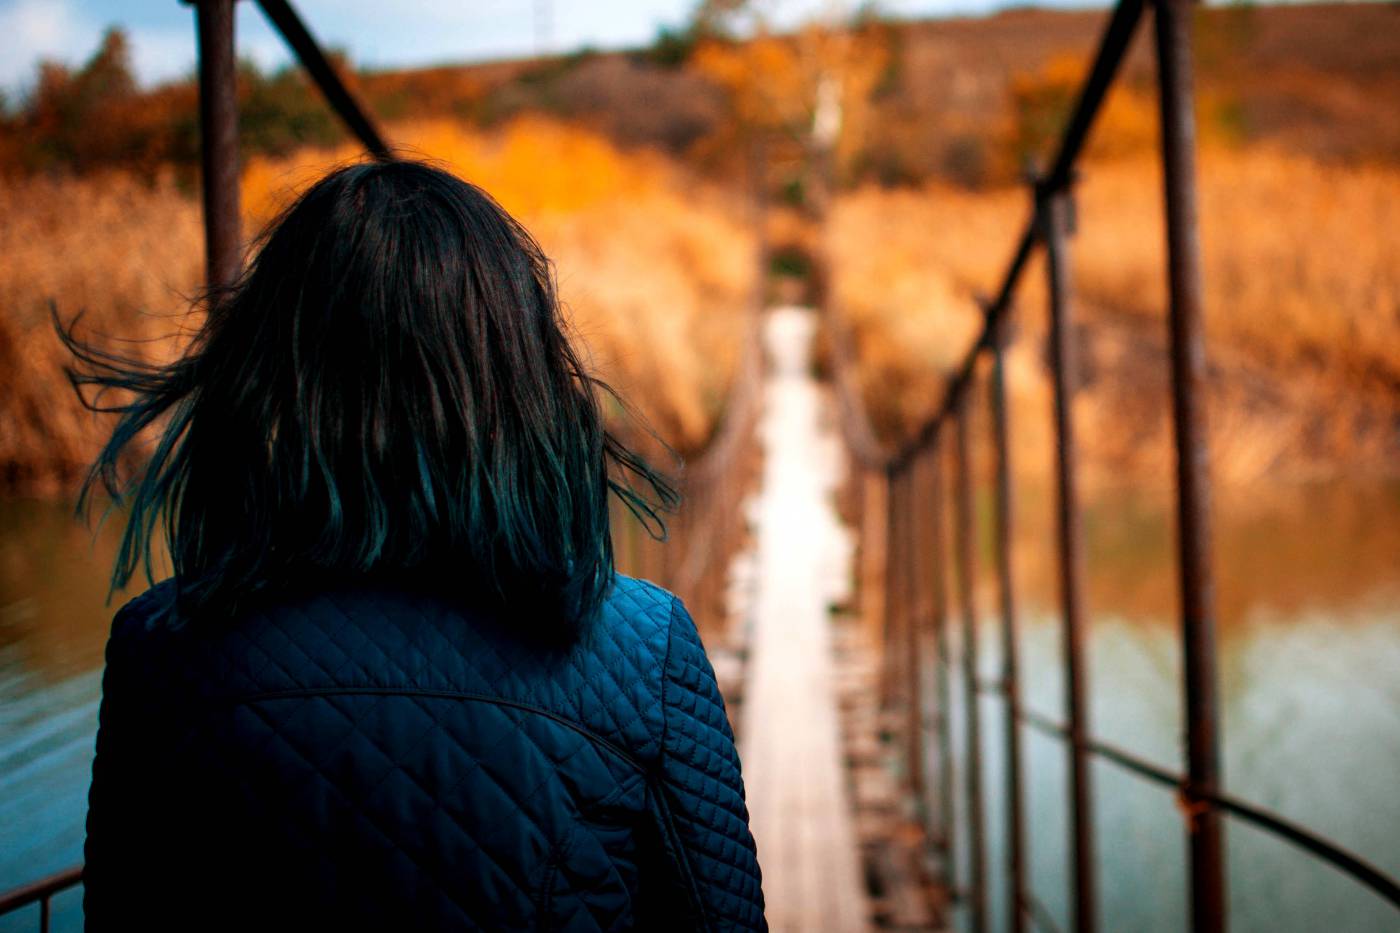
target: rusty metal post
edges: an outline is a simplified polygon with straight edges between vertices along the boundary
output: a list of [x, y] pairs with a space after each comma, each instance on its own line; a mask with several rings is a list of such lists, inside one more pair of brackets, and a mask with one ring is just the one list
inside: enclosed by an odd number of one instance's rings
[[1078, 502], [1076, 468], [1077, 452], [1073, 428], [1072, 401], [1079, 377], [1073, 337], [1069, 255], [1066, 242], [1071, 225], [1069, 193], [1063, 190], [1037, 191], [1036, 210], [1045, 241], [1050, 300], [1050, 339], [1057, 448], [1058, 529], [1068, 724], [1070, 743], [1070, 819], [1074, 884], [1073, 895], [1075, 930], [1090, 933], [1097, 928], [1095, 858], [1091, 809], [1090, 762], [1086, 742], [1090, 733], [1086, 683], [1084, 606], [1083, 599], [1083, 544]]
[[990, 378], [993, 441], [995, 450], [996, 519], [995, 525], [998, 583], [1002, 621], [1002, 687], [1004, 696], [1006, 741], [1007, 853], [1009, 865], [1009, 927], [1013, 933], [1024, 933], [1026, 926], [1025, 896], [1028, 890], [1022, 783], [1022, 761], [1020, 739], [1020, 696], [1017, 655], [1017, 627], [1012, 558], [1013, 536], [1013, 508], [1008, 416], [1005, 386], [1005, 367], [1006, 321], [1005, 317], [993, 324], [992, 343], [993, 363]]
[[877, 636], [882, 626], [888, 595], [885, 590], [887, 556], [886, 549], [887, 542], [886, 525], [888, 518], [888, 488], [885, 471], [876, 469], [863, 469], [862, 522], [860, 535], [861, 587], [861, 616], [865, 634], [872, 639]]
[[899, 584], [899, 572], [901, 557], [899, 530], [901, 509], [899, 476], [892, 466], [886, 468], [884, 475], [887, 494], [887, 515], [884, 527], [885, 537], [885, 561], [883, 585], [886, 594], [880, 640], [881, 656], [880, 699], [882, 734], [894, 706], [898, 679], [895, 673], [895, 633], [902, 602]]
[[389, 148], [354, 96], [342, 81], [301, 19], [287, 0], [259, 0], [259, 4], [268, 18], [290, 46], [310, 77], [320, 90], [325, 100], [352, 132], [377, 159], [388, 159], [391, 155]]
[[198, 41], [203, 202], [206, 237], [206, 273], [208, 284], [215, 288], [227, 286], [237, 279], [241, 268], [241, 241], [236, 76], [234, 38], [234, 0], [192, 0], [196, 13]]
[[906, 672], [907, 711], [906, 728], [907, 777], [919, 824], [925, 826], [924, 719], [925, 632], [922, 594], [919, 572], [921, 506], [920, 485], [920, 456], [915, 455], [905, 466], [908, 487], [906, 547], [907, 553], [904, 563], [908, 594], [906, 646], [908, 668]]
[[959, 585], [963, 614], [963, 672], [967, 722], [967, 750], [966, 777], [968, 800], [969, 881], [967, 893], [971, 933], [983, 933], [986, 929], [985, 856], [981, 791], [980, 743], [975, 587], [975, 532], [969, 438], [970, 392], [962, 392], [955, 403], [956, 515], [956, 533], [958, 553]]
[[[1155, 19], [1160, 95], [1170, 299], [1171, 366], [1177, 471], [1178, 539], [1184, 670], [1184, 701], [1187, 737], [1187, 803], [1194, 793], [1213, 794], [1221, 790], [1214, 599], [1211, 545], [1208, 441], [1204, 402], [1206, 374], [1195, 180], [1195, 128], [1192, 91], [1191, 22], [1194, 5], [1186, 0], [1157, 0]], [[1191, 872], [1192, 929], [1198, 933], [1222, 933], [1227, 926], [1222, 824], [1219, 814], [1212, 806], [1192, 805], [1188, 808]]]
[[933, 582], [933, 623], [935, 631], [937, 694], [937, 714], [935, 720], [939, 753], [939, 831], [943, 852], [944, 882], [949, 891], [955, 889], [955, 829], [954, 822], [952, 748], [950, 731], [951, 681], [949, 674], [950, 656], [948, 645], [947, 541], [945, 531], [944, 497], [945, 493], [944, 470], [945, 447], [940, 443], [941, 426], [932, 436], [930, 489], [931, 553], [931, 571]]

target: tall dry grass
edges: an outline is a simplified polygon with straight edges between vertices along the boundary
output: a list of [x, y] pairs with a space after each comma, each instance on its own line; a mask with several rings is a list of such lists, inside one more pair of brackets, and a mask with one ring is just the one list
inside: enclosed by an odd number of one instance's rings
[[[595, 134], [534, 118], [482, 134], [446, 120], [388, 127], [388, 135], [412, 154], [438, 161], [492, 193], [535, 234], [555, 263], [566, 314], [597, 368], [629, 398], [667, 439], [683, 450], [700, 447], [713, 429], [738, 360], [755, 272], [751, 231], [739, 208], [655, 153], [621, 151]], [[0, 362], [0, 488], [47, 495], [69, 488], [91, 458], [105, 425], [79, 407], [62, 373], [65, 356], [49, 324], [48, 303], [54, 300], [64, 318], [85, 309], [84, 332], [140, 341], [126, 349], [155, 355], [170, 354], [193, 323], [183, 315], [202, 274], [202, 235], [198, 203], [166, 177], [147, 183], [119, 174], [80, 179], [0, 181]], [[244, 172], [245, 233], [252, 234], [294, 194], [330, 167], [355, 156], [351, 151], [304, 150], [279, 161], [252, 159]]]
[[[753, 233], [738, 199], [700, 182], [662, 154], [646, 151], [624, 152], [591, 131], [528, 116], [491, 133], [476, 132], [457, 122], [437, 119], [392, 126], [389, 137], [409, 155], [430, 158], [484, 188], [527, 225], [556, 264], [561, 294], [574, 327], [601, 370], [676, 446], [692, 450], [702, 445], [714, 426], [738, 360], [756, 273]], [[332, 165], [356, 156], [349, 147], [336, 150], [304, 151], [286, 160], [255, 159], [245, 172], [244, 208], [252, 225], [264, 223], [293, 194]]]
[[198, 206], [166, 176], [148, 184], [127, 175], [117, 174], [62, 180], [38, 177], [0, 182], [0, 349], [0, 488], [50, 495], [70, 486], [86, 467], [96, 449], [103, 425], [78, 404], [62, 372], [68, 360], [50, 325], [50, 301], [66, 321], [83, 311], [85, 333], [122, 338], [124, 352], [146, 356], [171, 352], [163, 337], [179, 332], [186, 299], [198, 285], [202, 264], [202, 234]]
[[[1400, 399], [1400, 201], [1400, 172], [1388, 167], [1327, 165], [1271, 150], [1207, 147], [1200, 160], [1200, 205], [1208, 345], [1212, 368], [1212, 425], [1220, 474], [1241, 481], [1270, 472], [1323, 472], [1343, 461], [1388, 469], [1394, 458]], [[855, 192], [837, 202], [829, 234], [834, 293], [855, 331], [866, 401], [889, 438], [903, 436], [938, 404], [946, 371], [964, 355], [980, 322], [973, 295], [995, 290], [1030, 209], [1024, 192], [1005, 190], [979, 194], [933, 184], [920, 190]], [[1086, 384], [1077, 414], [1101, 471], [1166, 464], [1165, 326], [1166, 288], [1160, 171], [1151, 156], [1088, 163], [1076, 193], [1078, 229], [1070, 248]], [[1010, 382], [1028, 406], [1045, 404], [1043, 269], [1037, 261], [1023, 280], [1017, 321], [1024, 335], [1013, 355]]]

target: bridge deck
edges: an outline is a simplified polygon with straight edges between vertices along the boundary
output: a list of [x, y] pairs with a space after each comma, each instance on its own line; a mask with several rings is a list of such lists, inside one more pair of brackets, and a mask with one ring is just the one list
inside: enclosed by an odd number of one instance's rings
[[769, 313], [764, 336], [770, 359], [760, 434], [765, 456], [762, 483], [756, 502], [756, 591], [750, 608], [750, 656], [741, 723], [741, 748], [752, 826], [758, 846], [770, 925], [774, 931], [862, 931], [868, 929], [868, 907], [842, 759], [828, 605], [843, 597], [849, 578], [849, 537], [834, 513], [830, 495], [841, 475], [840, 449], [822, 414], [823, 397], [808, 371], [809, 346], [814, 326], [809, 312], [780, 308]]

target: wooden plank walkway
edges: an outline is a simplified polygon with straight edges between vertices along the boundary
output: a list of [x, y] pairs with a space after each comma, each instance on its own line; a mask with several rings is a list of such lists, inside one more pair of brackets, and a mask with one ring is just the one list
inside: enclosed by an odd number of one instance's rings
[[823, 410], [824, 397], [808, 370], [810, 344], [815, 325], [812, 313], [794, 307], [769, 311], [764, 336], [769, 361], [760, 434], [764, 450], [764, 472], [754, 512], [757, 533], [747, 679], [741, 717], [741, 751], [751, 822], [764, 875], [768, 920], [773, 931], [866, 931], [869, 911], [842, 757], [828, 606], [847, 597], [851, 538], [834, 513], [832, 493], [841, 473], [841, 450]]

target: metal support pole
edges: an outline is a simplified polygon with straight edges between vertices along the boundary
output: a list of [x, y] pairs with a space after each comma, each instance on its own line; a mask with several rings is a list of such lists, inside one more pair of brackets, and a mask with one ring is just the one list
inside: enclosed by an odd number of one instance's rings
[[1070, 228], [1070, 203], [1067, 191], [1037, 191], [1037, 211], [1045, 241], [1050, 299], [1050, 340], [1057, 447], [1058, 528], [1070, 759], [1071, 848], [1074, 867], [1074, 926], [1081, 933], [1091, 933], [1097, 928], [1095, 861], [1091, 808], [1090, 763], [1086, 741], [1090, 733], [1086, 680], [1083, 587], [1083, 546], [1077, 494], [1076, 469], [1077, 456], [1072, 417], [1072, 398], [1078, 382], [1077, 359], [1073, 343], [1070, 292], [1070, 266], [1066, 241]]
[[1208, 441], [1204, 402], [1206, 367], [1203, 332], [1201, 276], [1195, 189], [1195, 129], [1192, 92], [1191, 18], [1193, 4], [1187, 0], [1157, 0], [1155, 22], [1160, 94], [1170, 298], [1171, 367], [1177, 468], [1178, 540], [1184, 668], [1184, 699], [1187, 733], [1187, 787], [1191, 865], [1192, 929], [1198, 933], [1220, 933], [1226, 929], [1226, 901], [1221, 818], [1214, 808], [1199, 803], [1193, 793], [1213, 794], [1221, 790], [1214, 601], [1211, 545]]
[[886, 567], [888, 559], [887, 550], [888, 537], [885, 528], [889, 517], [888, 500], [888, 488], [885, 471], [876, 469], [864, 469], [861, 473], [863, 487], [862, 496], [862, 523], [859, 537], [861, 566], [860, 605], [862, 625], [867, 636], [874, 638], [881, 631], [888, 599]]
[[932, 526], [931, 559], [933, 584], [933, 612], [935, 632], [936, 668], [938, 705], [936, 721], [939, 761], [939, 830], [943, 851], [944, 882], [949, 891], [956, 888], [955, 866], [956, 830], [954, 824], [952, 748], [950, 731], [951, 685], [948, 640], [947, 546], [944, 504], [944, 465], [945, 449], [940, 442], [939, 432], [931, 436], [930, 517]]
[[194, 0], [198, 40], [203, 201], [206, 237], [206, 275], [209, 286], [215, 288], [228, 286], [236, 280], [241, 268], [241, 244], [236, 80], [234, 41], [234, 0]]
[[963, 613], [963, 674], [967, 721], [967, 751], [966, 774], [968, 801], [969, 873], [968, 897], [971, 933], [984, 933], [986, 928], [985, 855], [982, 812], [978, 681], [974, 559], [975, 541], [969, 431], [970, 393], [964, 391], [956, 401], [956, 534], [959, 557], [959, 584]]
[[1006, 326], [1004, 316], [1001, 322], [993, 325], [992, 342], [993, 363], [990, 380], [993, 442], [996, 454], [996, 540], [997, 570], [1002, 618], [1003, 689], [1005, 705], [1007, 825], [1007, 852], [1009, 864], [1009, 894], [1008, 915], [1012, 933], [1024, 933], [1026, 926], [1025, 896], [1029, 889], [1027, 881], [1020, 734], [1020, 697], [1017, 656], [1017, 627], [1012, 560], [1013, 534], [1013, 509], [1007, 402], [1005, 388], [1005, 359]]
[[287, 0], [259, 0], [259, 5], [293, 51], [328, 103], [350, 130], [377, 159], [388, 159], [392, 153], [355, 98], [340, 79], [303, 22]]
[[891, 466], [885, 472], [887, 495], [887, 508], [884, 585], [886, 596], [884, 617], [882, 621], [880, 701], [883, 722], [888, 722], [888, 713], [894, 708], [897, 693], [896, 656], [895, 648], [898, 619], [902, 609], [902, 596], [900, 584], [900, 567], [902, 559], [900, 536], [901, 512], [900, 477]]
[[924, 618], [919, 575], [920, 534], [919, 458], [915, 457], [905, 467], [907, 487], [906, 520], [906, 555], [904, 561], [908, 598], [905, 647], [907, 655], [906, 686], [906, 743], [908, 783], [920, 825], [924, 824], [925, 811], [924, 737], [924, 700], [923, 679], [925, 672]]

